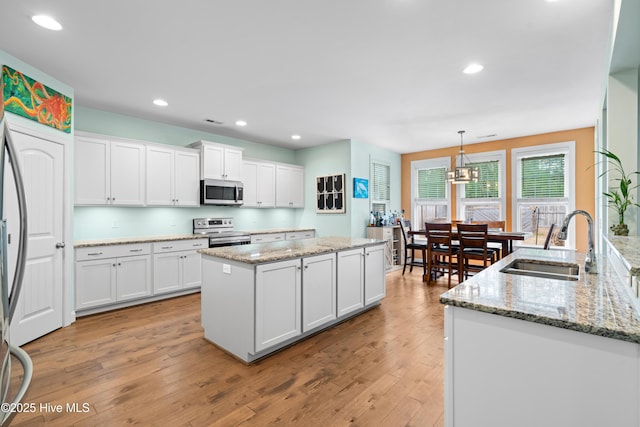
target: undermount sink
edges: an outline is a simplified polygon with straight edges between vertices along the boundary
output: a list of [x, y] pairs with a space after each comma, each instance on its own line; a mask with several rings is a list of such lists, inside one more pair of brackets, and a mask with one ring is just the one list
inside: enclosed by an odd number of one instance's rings
[[577, 264], [560, 262], [525, 259], [516, 259], [501, 270], [499, 272], [535, 277], [551, 279], [575, 281], [579, 280], [579, 267]]

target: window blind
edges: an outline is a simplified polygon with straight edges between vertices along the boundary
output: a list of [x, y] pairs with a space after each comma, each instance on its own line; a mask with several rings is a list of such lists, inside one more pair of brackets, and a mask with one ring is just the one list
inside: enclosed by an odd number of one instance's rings
[[446, 197], [445, 188], [446, 190], [445, 184], [446, 168], [434, 168], [432, 169], [418, 169], [418, 192], [417, 197], [420, 199], [443, 199]]
[[465, 198], [499, 198], [499, 192], [500, 180], [499, 171], [499, 160], [494, 161], [478, 162], [465, 164], [465, 166], [476, 167], [479, 169], [479, 178], [477, 182], [472, 182], [465, 184], [464, 195]]
[[521, 159], [521, 198], [565, 198], [565, 155], [563, 154], [534, 157], [525, 158]]
[[372, 184], [372, 192], [371, 196], [373, 201], [385, 201], [390, 200], [390, 166], [385, 164], [373, 162], [372, 167], [373, 171], [372, 176], [373, 183]]

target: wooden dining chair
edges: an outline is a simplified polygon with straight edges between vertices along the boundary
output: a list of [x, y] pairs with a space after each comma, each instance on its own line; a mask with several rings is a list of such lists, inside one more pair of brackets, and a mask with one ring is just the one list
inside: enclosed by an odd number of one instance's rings
[[543, 247], [544, 250], [548, 250], [550, 247], [552, 240], [553, 235], [556, 227], [556, 223], [550, 225], [550, 227], [546, 237], [545, 240]]
[[425, 225], [427, 240], [427, 285], [440, 272], [448, 274], [448, 288], [451, 288], [451, 278], [452, 274], [457, 273], [459, 268], [458, 263], [458, 248], [452, 246], [452, 223], [429, 223], [428, 221]]
[[[408, 220], [401, 220], [400, 223], [402, 237], [404, 242], [404, 261], [402, 274], [404, 275], [407, 265], [410, 265], [410, 272], [412, 272], [413, 266], [423, 266], [423, 281], [426, 274], [427, 247], [427, 243], [415, 242], [414, 238], [407, 233], [411, 230], [411, 222]], [[420, 252], [422, 258], [418, 261], [416, 260], [415, 255], [416, 251]]]
[[468, 278], [470, 273], [476, 273], [484, 269], [494, 262], [497, 254], [488, 248], [488, 227], [486, 223], [484, 224], [458, 224], [457, 226], [460, 251], [458, 256], [459, 266], [458, 274], [460, 283]]
[[[506, 231], [506, 221], [502, 220], [500, 221], [472, 221], [471, 224], [487, 224], [489, 230]], [[488, 249], [495, 255], [492, 263], [502, 258], [505, 254], [501, 254], [502, 248], [502, 244], [500, 243], [488, 242]]]

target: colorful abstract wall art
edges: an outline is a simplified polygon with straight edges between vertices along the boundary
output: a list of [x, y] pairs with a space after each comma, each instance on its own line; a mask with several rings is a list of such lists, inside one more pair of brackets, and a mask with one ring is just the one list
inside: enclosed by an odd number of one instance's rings
[[41, 123], [67, 133], [71, 133], [72, 99], [3, 64], [2, 69], [2, 105], [6, 111]]

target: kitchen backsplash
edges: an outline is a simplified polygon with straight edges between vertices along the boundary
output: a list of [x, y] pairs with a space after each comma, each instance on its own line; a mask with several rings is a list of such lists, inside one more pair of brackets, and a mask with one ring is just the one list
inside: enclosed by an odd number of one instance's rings
[[296, 227], [296, 211], [291, 209], [258, 209], [223, 207], [166, 208], [134, 207], [74, 207], [73, 234], [74, 241], [109, 238], [179, 234], [192, 233], [192, 219], [199, 217], [230, 217], [234, 218], [236, 230], [254, 230], [291, 227]]

